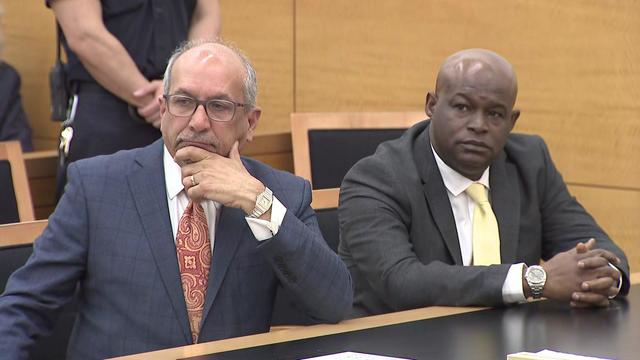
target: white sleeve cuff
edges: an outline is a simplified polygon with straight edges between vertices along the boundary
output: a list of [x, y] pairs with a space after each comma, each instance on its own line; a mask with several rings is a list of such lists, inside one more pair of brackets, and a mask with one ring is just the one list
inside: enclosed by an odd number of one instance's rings
[[245, 218], [254, 236], [259, 242], [270, 238], [277, 234], [282, 223], [287, 209], [274, 195], [273, 197], [270, 221], [246, 217]]
[[503, 300], [505, 304], [509, 304], [526, 302], [522, 281], [523, 274], [525, 263], [518, 263], [510, 266], [509, 270], [502, 288], [502, 292]]
[[616, 297], [619, 293], [621, 289], [622, 285], [622, 275], [619, 269], [615, 266], [610, 263], [608, 264], [617, 271], [619, 275], [619, 280], [617, 286], [617, 291], [615, 295], [609, 296], [609, 299], [612, 299]]

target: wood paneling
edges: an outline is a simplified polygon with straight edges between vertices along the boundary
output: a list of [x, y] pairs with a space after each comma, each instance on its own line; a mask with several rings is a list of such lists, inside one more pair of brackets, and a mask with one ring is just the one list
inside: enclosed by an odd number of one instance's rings
[[33, 131], [33, 141], [36, 149], [49, 149], [55, 147], [57, 134], [60, 124], [49, 121], [49, 99], [48, 72], [54, 61], [55, 53], [55, 26], [53, 12], [46, 8], [43, 1], [4, 0], [1, 3], [5, 10], [1, 23], [2, 27], [0, 31], [4, 33], [4, 48], [0, 57], [15, 67], [20, 74], [22, 82], [21, 91], [23, 105]]
[[234, 43], [247, 54], [254, 64], [257, 73], [258, 83], [258, 105], [264, 110], [257, 130], [258, 134], [289, 132], [289, 113], [293, 111], [293, 78], [294, 70], [293, 66], [294, 50], [294, 0], [274, 0], [262, 1], [240, 0], [221, 0], [222, 16], [222, 34], [225, 39]]
[[10, 168], [11, 181], [12, 183], [18, 215], [19, 221], [31, 221], [35, 220], [34, 216], [32, 196], [29, 188], [29, 184], [23, 156], [20, 143], [17, 141], [0, 142], [0, 161], [8, 161]]
[[55, 207], [56, 202], [55, 195], [55, 189], [57, 166], [58, 162], [57, 157], [57, 151], [53, 150], [48, 150], [44, 151], [37, 151], [25, 154], [24, 158], [28, 179], [29, 177], [29, 185], [33, 200], [33, 205], [36, 219], [47, 219]]
[[638, 226], [640, 222], [640, 191], [636, 190], [624, 190], [600, 188], [594, 187], [570, 185], [569, 190], [596, 220], [598, 223], [607, 233], [624, 251], [627, 256], [632, 271], [637, 271], [640, 267], [640, 230]]
[[519, 77], [520, 92], [518, 104], [523, 113], [516, 131], [536, 132], [546, 139], [559, 167], [568, 181], [631, 188], [640, 188], [640, 141], [636, 141], [640, 133], [640, 70], [640, 30], [640, 3], [632, 0], [609, 1], [591, 0], [560, 2], [551, 0], [533, 1], [496, 0], [477, 2], [438, 0], [429, 1], [415, 0], [371, 0], [365, 6], [362, 2], [341, 0], [325, 1], [297, 0], [296, 7], [296, 112], [389, 111], [422, 110], [426, 92], [434, 87], [434, 80], [441, 62], [449, 55], [461, 49], [475, 47], [489, 48], [503, 55], [513, 63]]
[[0, 247], [9, 246], [14, 246], [28, 244], [33, 244], [34, 240], [39, 236], [47, 225], [48, 221], [46, 220], [38, 220], [36, 221], [31, 221], [0, 225]]
[[[294, 0], [251, 1], [247, 0], [222, 0], [222, 33], [225, 38], [240, 47], [253, 61], [258, 74], [259, 88], [258, 104], [263, 108], [263, 115], [257, 133], [276, 133], [289, 131], [289, 113], [293, 111], [293, 23]], [[5, 38], [5, 46], [2, 57], [17, 68], [22, 78], [23, 103], [34, 132], [34, 144], [38, 150], [55, 148], [60, 124], [49, 120], [49, 107], [48, 70], [52, 66], [55, 55], [55, 26], [53, 12], [45, 7], [44, 1], [29, 1], [5, 0], [3, 4], [5, 12], [2, 22]]]

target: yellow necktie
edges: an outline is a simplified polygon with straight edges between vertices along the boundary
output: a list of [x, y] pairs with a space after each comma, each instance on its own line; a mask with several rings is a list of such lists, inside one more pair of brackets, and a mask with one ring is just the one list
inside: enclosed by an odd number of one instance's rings
[[467, 194], [476, 204], [473, 216], [472, 233], [473, 261], [473, 265], [483, 265], [500, 264], [500, 244], [498, 224], [495, 216], [490, 205], [484, 185], [477, 183], [473, 183], [465, 190]]

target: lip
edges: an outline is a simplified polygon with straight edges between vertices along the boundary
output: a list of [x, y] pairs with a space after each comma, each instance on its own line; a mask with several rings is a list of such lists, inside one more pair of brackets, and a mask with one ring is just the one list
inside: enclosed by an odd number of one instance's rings
[[190, 146], [197, 147], [209, 152], [215, 152], [215, 148], [209, 143], [187, 140], [182, 140], [180, 141], [179, 141], [176, 147], [178, 149]]
[[478, 148], [491, 149], [491, 147], [489, 145], [482, 141], [471, 139], [467, 140], [465, 140], [460, 142], [460, 144], [465, 145], [469, 147]]

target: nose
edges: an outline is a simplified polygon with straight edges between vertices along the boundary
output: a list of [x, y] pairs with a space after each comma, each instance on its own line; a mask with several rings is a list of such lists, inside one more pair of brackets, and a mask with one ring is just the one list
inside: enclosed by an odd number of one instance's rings
[[210, 121], [206, 113], [205, 108], [203, 104], [198, 104], [195, 111], [192, 115], [190, 119], [189, 125], [193, 130], [197, 132], [202, 131], [210, 127]]
[[469, 118], [468, 124], [467, 125], [468, 129], [469, 129], [475, 132], [484, 132], [488, 131], [487, 122], [482, 111], [475, 111]]

